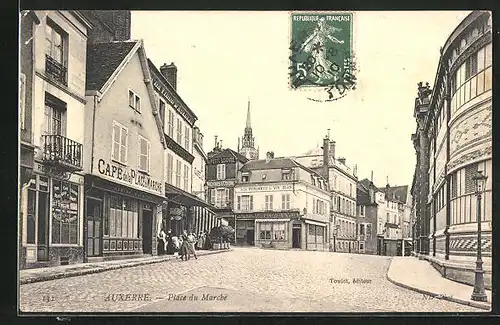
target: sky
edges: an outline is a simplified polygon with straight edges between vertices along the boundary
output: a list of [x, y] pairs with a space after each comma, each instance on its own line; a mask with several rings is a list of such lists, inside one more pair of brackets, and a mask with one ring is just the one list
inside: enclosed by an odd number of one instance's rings
[[416, 160], [411, 135], [417, 129], [413, 113], [418, 81], [428, 82], [433, 85], [439, 58], [439, 50], [453, 30], [471, 12], [467, 11], [423, 11], [403, 12], [363, 11], [354, 12], [353, 31], [353, 47], [357, 69], [357, 87], [341, 99], [331, 102], [315, 102], [302, 92], [291, 90], [288, 85], [290, 30], [290, 13], [275, 11], [264, 12], [238, 11], [132, 11], [131, 39], [143, 39], [147, 55], [158, 68], [165, 63], [174, 62], [178, 69], [177, 91], [198, 118], [196, 124], [204, 135], [204, 148], [207, 153], [213, 149], [215, 134], [224, 146], [237, 150], [238, 138], [243, 136], [249, 98], [253, 132], [262, 160], [267, 151], [273, 151], [276, 157], [300, 155], [322, 144], [322, 140], [330, 128], [330, 139], [336, 140], [336, 157], [346, 157], [346, 164], [351, 167], [357, 165], [358, 179], [369, 178], [372, 171], [375, 185], [384, 187], [388, 179], [391, 186], [411, 185]]

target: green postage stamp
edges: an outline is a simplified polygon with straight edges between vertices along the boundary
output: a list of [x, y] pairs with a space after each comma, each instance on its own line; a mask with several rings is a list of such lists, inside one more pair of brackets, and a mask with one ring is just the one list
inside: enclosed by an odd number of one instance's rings
[[291, 21], [291, 35], [289, 77], [289, 84], [292, 89], [309, 89], [313, 88], [324, 89], [328, 95], [325, 101], [336, 100], [344, 96], [348, 90], [355, 89], [356, 80], [352, 46], [353, 40], [353, 13], [322, 13], [308, 12], [304, 13], [292, 12], [290, 17]]

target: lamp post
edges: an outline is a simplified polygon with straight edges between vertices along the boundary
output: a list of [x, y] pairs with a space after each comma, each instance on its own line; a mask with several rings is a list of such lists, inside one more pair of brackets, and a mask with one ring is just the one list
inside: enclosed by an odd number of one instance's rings
[[475, 182], [477, 201], [477, 212], [476, 214], [478, 230], [477, 231], [477, 254], [475, 274], [475, 280], [473, 292], [471, 296], [471, 300], [485, 302], [487, 301], [487, 297], [485, 292], [484, 279], [483, 275], [484, 273], [482, 266], [483, 263], [481, 253], [481, 207], [482, 193], [484, 189], [487, 177], [483, 174], [482, 170], [477, 172], [479, 173], [472, 178]]

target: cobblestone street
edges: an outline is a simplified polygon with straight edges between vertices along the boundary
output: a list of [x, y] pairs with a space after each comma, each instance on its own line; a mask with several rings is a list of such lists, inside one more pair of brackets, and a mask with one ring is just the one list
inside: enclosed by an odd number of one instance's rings
[[[109, 271], [100, 273], [21, 285], [20, 290], [20, 309], [25, 312], [219, 312], [410, 312], [480, 312], [482, 310], [439, 299], [430, 299], [419, 293], [398, 287], [387, 280], [386, 275], [390, 261], [388, 257], [320, 252], [264, 250], [253, 248], [236, 248], [228, 253], [203, 256], [196, 260], [192, 259], [188, 262], [170, 261]], [[196, 296], [199, 300], [189, 300]]]

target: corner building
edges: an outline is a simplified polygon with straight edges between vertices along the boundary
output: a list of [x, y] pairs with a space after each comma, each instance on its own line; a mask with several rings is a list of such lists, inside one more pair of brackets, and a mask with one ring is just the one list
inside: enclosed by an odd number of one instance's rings
[[268, 152], [265, 160], [251, 160], [241, 167], [239, 175], [241, 182], [235, 185], [234, 191], [236, 200], [236, 234], [237, 240], [260, 247], [266, 247], [280, 249], [287, 249], [294, 248], [298, 249], [328, 251], [328, 245], [330, 198], [327, 182], [317, 173], [290, 158], [274, 158], [273, 152]]
[[88, 261], [144, 254], [156, 254], [156, 225], [157, 215], [162, 213], [162, 204], [164, 200], [164, 168], [163, 153], [165, 146], [165, 140], [161, 131], [161, 122], [154, 106], [154, 93], [146, 55], [142, 41], [127, 41], [89, 44], [87, 52], [87, 103], [85, 111], [85, 161], [85, 193], [86, 221], [85, 244]]
[[414, 210], [416, 215], [415, 236], [417, 241], [415, 251], [418, 256], [427, 260], [446, 277], [464, 283], [473, 284], [477, 244], [477, 228], [475, 186], [473, 177], [479, 169], [488, 177], [483, 195], [481, 218], [482, 236], [481, 241], [485, 286], [491, 289], [491, 256], [492, 240], [491, 236], [492, 204], [492, 69], [492, 20], [490, 12], [475, 11], [466, 17], [457, 27], [446, 41], [442, 49], [433, 89], [420, 83], [414, 109], [418, 128], [412, 138], [417, 157], [417, 165], [415, 171], [415, 182], [412, 195], [416, 197]]
[[21, 265], [26, 268], [78, 263], [83, 261], [84, 255], [83, 223], [84, 199], [83, 158], [85, 99], [86, 50], [87, 36], [92, 25], [77, 11], [32, 11], [31, 18], [39, 24], [31, 25], [32, 36], [29, 47], [21, 47], [22, 57], [31, 56], [32, 71], [27, 72], [25, 64], [21, 65], [27, 87], [24, 107], [32, 110], [22, 110], [21, 140], [28, 140], [31, 135], [33, 141], [29, 145], [33, 150], [32, 172], [26, 175], [20, 190], [21, 254]]

